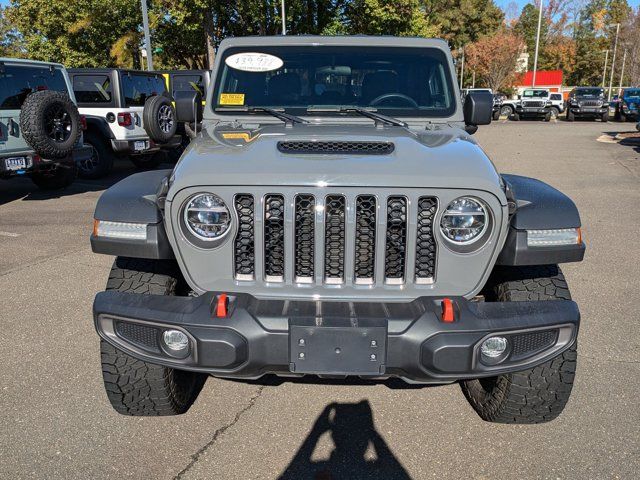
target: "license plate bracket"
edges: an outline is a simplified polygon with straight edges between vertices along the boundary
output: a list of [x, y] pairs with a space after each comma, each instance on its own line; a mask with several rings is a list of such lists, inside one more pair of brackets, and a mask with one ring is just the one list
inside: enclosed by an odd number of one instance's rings
[[332, 319], [296, 318], [289, 321], [290, 371], [297, 373], [320, 374], [341, 376], [352, 375], [374, 376], [384, 374], [386, 361], [387, 319]]

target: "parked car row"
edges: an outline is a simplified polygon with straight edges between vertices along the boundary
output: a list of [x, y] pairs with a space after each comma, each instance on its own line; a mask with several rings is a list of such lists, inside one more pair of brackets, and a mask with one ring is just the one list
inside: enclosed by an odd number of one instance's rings
[[183, 125], [179, 125], [175, 117], [173, 99], [178, 91], [194, 91], [204, 98], [209, 79], [208, 71], [175, 71], [147, 72], [112, 68], [98, 69], [67, 69], [61, 64], [6, 58], [0, 58], [0, 180], [23, 175], [29, 177], [41, 188], [49, 189], [63, 188], [71, 184], [78, 175], [96, 180], [110, 173], [115, 159], [128, 158], [140, 169], [154, 168], [165, 159], [176, 161], [189, 143], [189, 138]]

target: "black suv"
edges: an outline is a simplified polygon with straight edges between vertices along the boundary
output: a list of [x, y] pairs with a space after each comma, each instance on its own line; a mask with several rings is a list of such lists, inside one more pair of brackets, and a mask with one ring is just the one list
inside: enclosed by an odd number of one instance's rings
[[87, 119], [87, 129], [84, 142], [93, 148], [93, 156], [88, 160], [79, 164], [79, 174], [86, 178], [99, 178], [109, 173], [116, 158], [127, 157], [139, 168], [144, 169], [155, 168], [165, 157], [156, 155], [162, 148], [173, 148], [181, 144], [181, 136], [176, 134], [177, 124], [172, 112], [171, 99], [163, 77], [161, 73], [118, 69], [70, 69], [69, 73], [80, 112]]
[[603, 122], [607, 122], [609, 118], [609, 105], [604, 96], [604, 89], [600, 87], [576, 87], [570, 92], [567, 104], [566, 120], [570, 122], [578, 118], [588, 117], [589, 118], [599, 118]]

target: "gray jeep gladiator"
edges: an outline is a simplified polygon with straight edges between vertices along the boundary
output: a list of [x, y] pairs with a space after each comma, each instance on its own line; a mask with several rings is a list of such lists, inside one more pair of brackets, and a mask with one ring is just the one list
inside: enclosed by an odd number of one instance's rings
[[491, 121], [492, 95], [470, 91], [462, 105], [449, 48], [444, 41], [418, 38], [293, 36], [231, 38], [220, 43], [204, 110], [197, 92], [176, 93], [176, 119], [188, 123], [194, 138], [173, 170], [136, 173], [111, 187], [98, 200], [91, 243], [94, 252], [116, 256], [105, 290], [96, 295], [93, 308], [95, 327], [100, 337], [103, 376], [108, 398], [118, 412], [129, 415], [173, 415], [188, 411], [208, 376], [263, 382], [276, 378], [315, 376], [347, 382], [357, 376], [381, 383], [396, 377], [410, 384], [443, 384], [458, 382], [473, 408], [488, 422], [537, 423], [554, 419], [569, 401], [576, 365], [576, 345], [580, 316], [558, 264], [583, 260], [579, 213], [571, 199], [542, 181], [515, 175], [501, 175], [470, 134]]

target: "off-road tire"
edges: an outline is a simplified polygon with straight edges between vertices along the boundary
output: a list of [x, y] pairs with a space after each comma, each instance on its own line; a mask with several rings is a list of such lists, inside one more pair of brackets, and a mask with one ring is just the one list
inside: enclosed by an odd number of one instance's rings
[[[207, 378], [204, 374], [179, 370], [141, 361], [123, 352], [101, 339], [101, 358], [104, 383], [108, 398], [114, 409], [123, 415], [138, 416], [167, 416], [185, 413], [195, 401]], [[146, 295], [175, 295], [180, 285], [178, 268], [174, 261], [151, 260], [118, 257], [115, 261], [110, 274], [106, 289]]]
[[136, 168], [140, 170], [153, 170], [157, 168], [162, 163], [166, 161], [166, 155], [164, 151], [159, 151], [151, 154], [137, 155], [131, 155], [129, 158]]
[[550, 122], [552, 118], [552, 114], [550, 110], [549, 112], [547, 112], [543, 118], [543, 121], [546, 122]]
[[560, 114], [559, 108], [555, 107], [551, 107], [550, 111], [551, 117], [552, 118], [558, 118]]
[[603, 113], [600, 118], [601, 122], [605, 123], [609, 121], [609, 113], [608, 111], [604, 113]]
[[63, 166], [58, 166], [54, 169], [50, 171], [34, 172], [30, 177], [34, 184], [41, 190], [56, 190], [63, 189], [71, 185], [75, 180], [77, 178], [78, 170], [76, 165], [65, 165]]
[[112, 170], [115, 157], [112, 149], [105, 139], [100, 134], [93, 131], [89, 131], [84, 134], [84, 143], [92, 147], [93, 155], [91, 159], [82, 162], [78, 162], [78, 173], [81, 178], [90, 179], [98, 179], [107, 176]]
[[144, 128], [150, 139], [157, 143], [166, 143], [170, 141], [177, 132], [177, 119], [175, 109], [170, 99], [162, 95], [156, 95], [147, 99], [144, 106], [143, 115], [143, 120]]
[[519, 116], [521, 115], [516, 112], [515, 112], [511, 115], [511, 119], [514, 121], [520, 121], [521, 117]]
[[566, 121], [571, 122], [573, 122], [575, 119], [575, 114], [573, 113], [568, 109], [566, 115]]
[[498, 110], [492, 113], [492, 119], [495, 121], [499, 120], [500, 116], [500, 110]]
[[[37, 154], [46, 159], [53, 159], [64, 158], [71, 154], [81, 134], [80, 117], [76, 106], [67, 93], [58, 91], [45, 90], [33, 92], [27, 96], [22, 106], [19, 121], [22, 134], [25, 140]], [[55, 116], [64, 115], [65, 125], [60, 127], [59, 134], [66, 138], [59, 139], [52, 138], [52, 125], [48, 125], [47, 121], [55, 111]]]
[[[462, 391], [473, 408], [483, 420], [496, 423], [519, 424], [532, 424], [548, 422], [554, 419], [562, 412], [568, 401], [572, 390], [576, 368], [577, 352], [577, 341], [570, 348], [558, 356], [540, 365], [529, 370], [482, 379], [467, 380], [461, 382]], [[486, 294], [487, 300], [508, 301], [557, 300], [570, 300], [571, 298], [564, 276], [557, 265], [497, 269], [492, 275]]]

